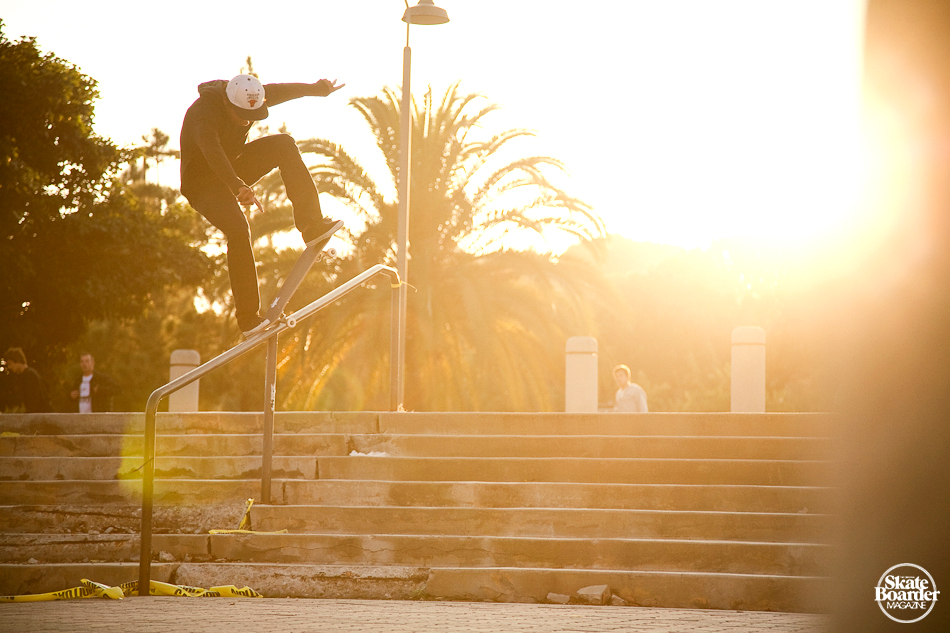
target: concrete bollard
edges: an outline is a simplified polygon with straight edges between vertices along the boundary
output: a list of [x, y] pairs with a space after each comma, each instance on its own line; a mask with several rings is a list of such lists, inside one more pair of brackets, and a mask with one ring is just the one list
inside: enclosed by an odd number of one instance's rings
[[[199, 380], [194, 382], [173, 393], [168, 395], [168, 412], [197, 412], [199, 408]], [[195, 350], [178, 349], [173, 351], [170, 358], [170, 380], [174, 380], [199, 366], [200, 362], [200, 354]]]
[[596, 413], [598, 409], [598, 376], [597, 355], [598, 347], [597, 340], [592, 337], [570, 337], [566, 345], [566, 373], [565, 396], [565, 411], [569, 413]]
[[735, 328], [732, 333], [731, 364], [731, 412], [740, 412], [765, 413], [766, 389], [765, 383], [766, 367], [765, 331], [761, 327], [745, 326]]

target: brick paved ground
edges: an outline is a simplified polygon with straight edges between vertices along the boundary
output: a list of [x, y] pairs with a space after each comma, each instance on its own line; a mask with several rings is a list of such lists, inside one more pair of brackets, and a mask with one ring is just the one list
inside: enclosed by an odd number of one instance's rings
[[749, 612], [612, 607], [442, 602], [275, 599], [247, 599], [149, 597], [118, 600], [91, 599], [38, 603], [0, 604], [0, 631], [22, 633], [93, 631], [101, 633], [304, 633], [329, 631], [410, 632], [466, 631], [471, 632], [564, 632], [735, 633], [744, 631], [771, 633], [826, 633], [830, 630], [826, 618], [816, 615]]

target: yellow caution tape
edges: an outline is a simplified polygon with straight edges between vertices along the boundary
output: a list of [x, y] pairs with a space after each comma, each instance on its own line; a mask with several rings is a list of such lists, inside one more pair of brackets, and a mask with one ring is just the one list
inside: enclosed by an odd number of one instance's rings
[[[202, 595], [205, 590], [186, 586], [180, 586], [153, 580], [150, 580], [150, 586], [149, 595], [164, 596], [191, 596]], [[119, 585], [127, 595], [139, 595], [138, 588], [138, 581], [132, 581]]]
[[[149, 580], [149, 596], [173, 596], [183, 598], [261, 598], [265, 597], [245, 585], [241, 590], [234, 585], [224, 585], [207, 589], [200, 587], [190, 587], [186, 585], [173, 585], [166, 582], [160, 582], [156, 580]], [[139, 593], [139, 583], [136, 579], [118, 586], [128, 595], [136, 597]]]
[[[21, 602], [32, 602], [92, 598], [122, 599], [126, 596], [138, 595], [138, 581], [132, 581], [112, 587], [82, 578], [82, 586], [56, 592], [11, 596], [0, 596], [0, 603]], [[149, 594], [157, 596], [196, 597], [236, 597], [263, 598], [262, 595], [247, 586], [239, 589], [235, 585], [217, 586], [207, 589], [182, 585], [177, 585], [151, 580]]]
[[[184, 597], [241, 597], [262, 598], [263, 596], [254, 590], [246, 586], [240, 589], [234, 585], [218, 586], [207, 589], [182, 585], [176, 585], [150, 580], [150, 595]], [[119, 585], [127, 595], [138, 595], [138, 580]]]
[[114, 599], [123, 599], [125, 594], [122, 588], [118, 586], [114, 587], [94, 582], [87, 579], [81, 579], [81, 582], [85, 588], [92, 591], [95, 597]]
[[246, 500], [246, 508], [243, 516], [238, 525], [237, 530], [247, 530], [251, 528], [251, 524], [250, 511], [254, 501], [252, 497]]
[[239, 589], [234, 585], [228, 585], [226, 586], [219, 586], [211, 587], [210, 592], [216, 593], [222, 597], [236, 597], [259, 598], [263, 598], [262, 595], [247, 586]]
[[0, 603], [21, 602], [33, 602], [63, 600], [95, 597], [95, 593], [84, 586], [49, 593], [9, 596], [0, 596]]
[[124, 599], [125, 593], [121, 587], [112, 587], [85, 579], [81, 579], [82, 586], [54, 592], [13, 596], [0, 596], [0, 602], [33, 602], [77, 599], [99, 597], [97, 598]]
[[243, 515], [236, 529], [215, 529], [209, 530], [209, 534], [284, 534], [289, 533], [287, 529], [275, 531], [255, 531], [251, 529], [251, 519], [250, 514], [251, 508], [254, 502], [253, 497], [246, 500], [246, 507]]
[[207, 595], [208, 591], [202, 588], [180, 585], [174, 585], [167, 583], [156, 581], [150, 581], [150, 595], [156, 595], [182, 597], [202, 597]]

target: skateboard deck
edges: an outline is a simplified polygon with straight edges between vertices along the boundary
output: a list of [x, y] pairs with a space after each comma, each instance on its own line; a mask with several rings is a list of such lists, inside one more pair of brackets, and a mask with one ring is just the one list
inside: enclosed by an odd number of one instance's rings
[[270, 322], [268, 328], [279, 321], [282, 317], [284, 308], [300, 286], [314, 264], [327, 256], [335, 256], [336, 252], [333, 248], [327, 249], [326, 247], [333, 234], [332, 232], [327, 238], [307, 246], [291, 270], [288, 276], [281, 285], [276, 296], [270, 303], [264, 316]]

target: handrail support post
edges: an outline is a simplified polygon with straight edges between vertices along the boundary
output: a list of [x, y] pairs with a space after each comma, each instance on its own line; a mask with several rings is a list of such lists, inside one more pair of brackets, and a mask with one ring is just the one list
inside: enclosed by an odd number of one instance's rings
[[401, 284], [394, 284], [391, 295], [391, 317], [390, 340], [390, 411], [397, 411], [401, 402], [400, 384], [402, 384], [401, 345], [400, 337], [402, 329], [399, 314], [401, 307]]
[[272, 459], [273, 452], [274, 420], [276, 401], [276, 370], [278, 346], [278, 336], [273, 336], [268, 340], [267, 349], [265, 383], [265, 401], [263, 423], [262, 479], [261, 500], [263, 504], [271, 504], [271, 497]]
[[149, 595], [151, 554], [154, 484], [154, 477], [156, 434], [156, 417], [159, 398], [153, 393], [149, 400], [146, 408], [145, 423], [145, 441], [143, 458], [142, 505], [141, 528], [140, 534], [139, 595]]

